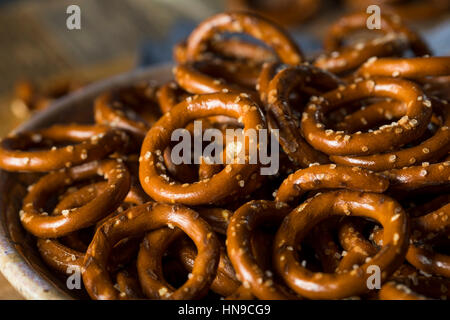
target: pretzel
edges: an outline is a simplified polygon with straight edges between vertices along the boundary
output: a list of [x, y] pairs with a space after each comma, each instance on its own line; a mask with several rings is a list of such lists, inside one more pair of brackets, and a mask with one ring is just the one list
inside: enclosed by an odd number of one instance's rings
[[251, 244], [251, 231], [256, 229], [259, 226], [266, 223], [279, 223], [288, 213], [290, 209], [286, 204], [279, 202], [262, 201], [252, 201], [245, 204], [236, 211], [231, 220], [227, 232], [227, 251], [231, 261], [245, 288], [250, 289], [253, 294], [260, 299], [276, 300], [279, 299], [288, 299], [293, 298], [286, 294], [286, 290], [282, 288], [281, 284], [274, 282], [271, 272], [266, 272], [259, 267], [254, 257], [251, 253], [250, 242]]
[[[85, 256], [85, 251], [82, 252], [63, 244], [56, 239], [45, 239], [37, 238], [37, 247], [41, 256], [47, 265], [48, 265], [53, 269], [63, 274], [67, 274], [71, 270], [82, 270]], [[111, 270], [116, 270], [122, 264], [128, 262], [135, 252], [136, 245], [135, 241], [121, 241], [114, 248], [110, 263], [107, 267]]]
[[354, 31], [366, 28], [366, 23], [368, 17], [366, 13], [360, 12], [344, 16], [330, 27], [324, 41], [324, 47], [327, 52], [332, 52], [329, 56], [321, 56], [314, 62], [316, 66], [335, 73], [340, 73], [357, 68], [367, 60], [372, 57], [390, 56], [401, 53], [409, 46], [416, 56], [422, 56], [431, 53], [425, 42], [421, 39], [419, 35], [402, 24], [390, 15], [380, 15], [381, 28], [380, 31], [386, 35], [384, 37], [365, 42], [360, 42], [353, 46], [342, 47], [341, 44], [348, 33]]
[[[168, 228], [154, 231], [146, 236], [141, 244], [141, 248], [139, 252], [137, 264], [140, 281], [142, 283], [143, 289], [147, 297], [152, 298], [158, 298], [161, 286], [167, 287], [167, 294], [171, 294], [175, 289], [164, 280], [164, 276], [162, 270], [162, 258], [169, 245], [180, 237], [182, 230], [172, 230]], [[229, 295], [237, 289], [238, 283], [234, 275], [234, 271], [230, 268], [228, 259], [221, 249], [221, 254], [216, 277], [211, 285], [212, 290], [222, 295]], [[182, 263], [187, 270], [191, 272], [195, 261], [196, 253], [194, 248], [185, 241], [179, 249], [178, 255]]]
[[[448, 255], [437, 253], [425, 246], [423, 242], [428, 243], [433, 241], [440, 234], [446, 234], [449, 224], [450, 204], [447, 204], [442, 207], [425, 215], [412, 219], [412, 240], [407, 252], [406, 257], [407, 261], [418, 269], [427, 274], [431, 274], [440, 275], [446, 277], [450, 277], [450, 259]], [[383, 234], [383, 230], [380, 229], [374, 232], [374, 240], [379, 243]]]
[[450, 100], [450, 94], [448, 90], [449, 85], [450, 81], [450, 76], [440, 76], [438, 77], [429, 77], [417, 79], [415, 81], [421, 84], [425, 92], [430, 96], [435, 96], [441, 99], [441, 102], [445, 104]]
[[342, 247], [346, 250], [346, 254], [342, 257], [336, 270], [337, 273], [347, 272], [352, 270], [353, 266], [363, 264], [368, 258], [376, 255], [377, 251], [375, 247], [363, 236], [361, 225], [347, 219], [340, 225], [339, 232], [339, 240]]
[[312, 166], [305, 169], [301, 169], [290, 175], [283, 182], [277, 192], [275, 200], [288, 203], [299, 197], [308, 191], [326, 189], [343, 188], [357, 191], [383, 193], [389, 186], [389, 181], [366, 170], [355, 167], [346, 167], [333, 164], [329, 165], [322, 165]]
[[424, 215], [424, 213], [428, 213], [436, 210], [448, 203], [450, 203], [450, 194], [442, 194], [444, 195], [439, 195], [431, 200], [419, 205], [413, 204], [413, 206], [408, 209], [408, 212], [411, 217], [416, 217]]
[[83, 281], [90, 296], [94, 299], [115, 299], [122, 298], [114, 287], [106, 270], [106, 265], [113, 243], [131, 235], [135, 236], [164, 226], [180, 228], [194, 241], [198, 251], [191, 277], [185, 284], [168, 297], [166, 295], [167, 291], [162, 286], [158, 292], [160, 298], [181, 299], [189, 299], [201, 294], [212, 282], [216, 271], [219, 259], [219, 244], [215, 235], [204, 221], [198, 217], [198, 213], [180, 205], [170, 205], [155, 203], [148, 203], [130, 209], [107, 221], [97, 230], [86, 254], [84, 264]]
[[429, 299], [426, 297], [416, 292], [415, 292], [405, 285], [401, 283], [394, 281], [390, 281], [383, 285], [380, 291], [379, 295], [382, 300], [424, 300]]
[[[426, 129], [432, 114], [431, 101], [426, 98], [418, 86], [411, 82], [405, 80], [389, 78], [378, 78], [373, 80], [364, 80], [329, 92], [318, 98], [312, 98], [302, 117], [301, 128], [306, 140], [315, 148], [330, 155], [366, 155], [386, 151], [390, 148], [408, 143], [420, 137]], [[407, 105], [405, 117], [402, 121], [394, 122], [390, 125], [380, 127], [373, 132], [346, 134], [327, 129], [321, 121], [324, 114], [344, 104], [371, 96], [389, 98], [401, 101]]]
[[[49, 128], [12, 135], [0, 143], [0, 168], [18, 172], [11, 175], [13, 186], [2, 196], [18, 200], [7, 202], [5, 217], [13, 242], [20, 246], [34, 241], [44, 264], [62, 280], [73, 270], [81, 269], [84, 291], [93, 299], [342, 299], [450, 299], [450, 262], [447, 250], [450, 218], [450, 162], [449, 57], [434, 57], [423, 40], [394, 16], [382, 15], [382, 37], [348, 46], [354, 34], [366, 26], [366, 13], [351, 14], [336, 22], [325, 41], [326, 56], [308, 62], [290, 36], [272, 22], [253, 14], [233, 12], [215, 15], [204, 22], [174, 48], [174, 79], [159, 86], [150, 79], [97, 94], [92, 109], [96, 125], [63, 124], [56, 122]], [[278, 172], [270, 176], [263, 175], [264, 161], [253, 163], [253, 146], [261, 157], [266, 126], [280, 140], [281, 152], [271, 145], [270, 158], [278, 152]], [[221, 163], [209, 162], [205, 133], [211, 128], [222, 134], [214, 155]], [[176, 130], [183, 130], [192, 148], [182, 150], [184, 163], [178, 164], [172, 151], [177, 151]], [[381, 270], [381, 290], [370, 290], [368, 282], [373, 264]], [[244, 145], [228, 141], [230, 130], [244, 132]], [[24, 88], [23, 97], [34, 104], [32, 93]], [[236, 153], [244, 150], [245, 162], [240, 163]], [[255, 142], [251, 130], [258, 130]], [[394, 0], [403, 5], [409, 0]]]
[[194, 66], [186, 64], [174, 67], [174, 76], [178, 84], [186, 91], [193, 94], [203, 94], [221, 92], [231, 92], [244, 93], [250, 96], [257, 101], [258, 95], [254, 91], [246, 89], [239, 85], [229, 84], [218, 78], [215, 78], [197, 70]]
[[[387, 300], [392, 300], [429, 299], [422, 294], [430, 295], [434, 298], [445, 298], [450, 293], [446, 293], [449, 287], [450, 283], [440, 278], [427, 276], [419, 276], [414, 268], [407, 266], [402, 266], [391, 276], [390, 280], [383, 285], [379, 293], [380, 299]], [[355, 264], [358, 265], [363, 263], [368, 259], [376, 255], [377, 249], [361, 234], [360, 225], [355, 224], [353, 220], [346, 220], [341, 226], [339, 233], [341, 243], [347, 252], [340, 262], [337, 272], [347, 271], [352, 269]], [[380, 231], [374, 234], [374, 241], [382, 241]], [[406, 257], [411, 256], [414, 246], [410, 244]], [[416, 218], [412, 224], [417, 226], [418, 222]], [[421, 259], [421, 261], [426, 261], [426, 259]]]
[[[193, 184], [183, 185], [166, 181], [161, 175], [164, 170], [158, 169], [157, 163], [160, 163], [158, 153], [165, 149], [170, 138], [171, 132], [177, 128], [183, 128], [188, 123], [196, 119], [210, 116], [221, 115], [237, 118], [241, 118], [244, 125], [244, 130], [262, 128], [264, 124], [264, 119], [258, 107], [250, 100], [237, 94], [211, 94], [197, 97], [188, 102], [187, 100], [179, 104], [167, 114], [162, 117], [151, 129], [144, 140], [141, 151], [142, 160], [140, 164], [139, 173], [140, 180], [144, 189], [153, 199], [163, 202], [175, 202], [190, 205], [199, 205], [216, 202], [241, 189], [243, 180], [245, 185], [245, 178], [250, 176], [259, 166], [250, 164], [228, 164], [225, 169], [208, 180], [203, 180]], [[244, 180], [236, 179], [239, 174]]]
[[430, 76], [434, 77], [443, 76], [450, 76], [450, 57], [432, 57], [429, 56], [425, 57], [401, 58], [388, 58], [372, 59], [363, 64], [356, 72], [366, 78], [377, 76], [391, 76], [412, 79], [416, 79]]
[[[366, 270], [369, 265], [378, 265], [382, 271], [380, 279], [384, 282], [391, 273], [401, 264], [406, 253], [409, 239], [409, 229], [407, 217], [403, 209], [395, 200], [383, 195], [372, 193], [360, 193], [352, 191], [337, 191], [320, 194], [314, 197], [295, 209], [285, 218], [276, 235], [274, 245], [274, 262], [276, 269], [288, 285], [300, 295], [313, 299], [334, 299], [357, 295], [368, 290], [366, 284], [367, 275]], [[333, 274], [313, 273], [296, 262], [296, 254], [294, 250], [312, 227], [331, 215], [353, 215], [371, 218], [379, 221], [389, 231], [384, 235], [385, 243], [385, 248], [369, 262], [350, 272], [339, 274]]]
[[386, 174], [390, 181], [391, 189], [400, 190], [413, 190], [429, 186], [442, 185], [448, 184], [450, 175], [450, 161], [444, 161], [446, 162], [432, 164], [424, 163], [420, 166], [414, 166], [398, 169], [389, 170]]
[[[339, 265], [339, 259], [341, 256], [341, 251], [338, 245], [334, 240], [334, 235], [332, 234], [333, 228], [332, 224], [336, 221], [325, 221], [312, 229], [311, 238], [311, 245], [314, 250], [315, 254], [321, 263], [323, 271], [331, 273], [335, 272]], [[306, 264], [308, 262], [305, 260]]]
[[[73, 232], [64, 238], [67, 245], [62, 244], [58, 239], [37, 239], [37, 246], [40, 253], [45, 262], [52, 268], [64, 273], [68, 270], [82, 267], [87, 247]], [[98, 182], [98, 183], [87, 185], [79, 189], [64, 196], [62, 200], [57, 204], [52, 215], [60, 214], [64, 210], [68, 210], [81, 207], [87, 204], [103, 193], [108, 186], [107, 182]], [[113, 265], [118, 265], [123, 261], [127, 261], [131, 253], [133, 253], [133, 243], [128, 242], [126, 245], [122, 244], [116, 247], [113, 257]], [[132, 203], [137, 205], [142, 204], [148, 200], [144, 192], [138, 187], [132, 185], [127, 195], [124, 200], [124, 204]], [[113, 213], [99, 220], [96, 224], [98, 226], [117, 213]], [[121, 205], [118, 210], [122, 207]]]
[[[11, 171], [42, 172], [60, 169], [96, 160], [99, 160], [116, 150], [119, 150], [127, 146], [129, 138], [123, 131], [115, 130], [110, 130], [106, 127], [100, 126], [66, 125], [55, 125], [46, 129], [30, 132], [26, 132], [13, 135], [6, 138], [1, 141], [0, 150], [0, 168]], [[53, 143], [70, 141], [78, 144], [70, 145], [58, 148], [54, 146], [46, 150], [26, 151], [28, 149], [41, 145], [48, 140], [52, 141]]]
[[[53, 238], [63, 236], [75, 231], [92, 225], [100, 219], [116, 209], [122, 202], [129, 190], [130, 186], [130, 176], [128, 171], [122, 163], [114, 160], [107, 160], [100, 162], [94, 162], [64, 170], [50, 173], [39, 180], [31, 189], [25, 198], [20, 216], [22, 224], [27, 231], [38, 237], [45, 238]], [[41, 211], [45, 206], [48, 198], [56, 191], [60, 188], [71, 185], [75, 181], [84, 180], [98, 175], [103, 176], [108, 180], [108, 185], [103, 193], [82, 207], [71, 210], [62, 211], [60, 215], [49, 215]]]
[[[347, 114], [347, 110], [343, 109], [346, 113], [343, 119], [330, 119], [335, 122], [334, 126], [337, 130], [347, 132], [367, 131], [374, 127], [396, 119], [400, 119], [406, 112], [406, 105], [399, 101], [387, 101], [382, 101], [374, 102], [368, 105], [362, 104], [356, 111], [351, 109], [350, 114]], [[331, 114], [329, 118], [333, 118]]]
[[114, 105], [118, 105], [124, 108], [126, 114], [130, 112], [137, 114], [138, 117], [132, 114], [131, 119], [140, 118], [150, 125], [152, 125], [161, 115], [158, 111], [159, 107], [158, 106], [157, 98], [158, 86], [151, 80], [149, 81], [141, 81], [128, 86], [118, 88], [111, 92]]
[[183, 91], [178, 85], [175, 81], [170, 81], [158, 88], [157, 95], [158, 102], [160, 109], [161, 113], [164, 114], [170, 111], [173, 107], [186, 98], [187, 98], [188, 94]]
[[[270, 61], [274, 61], [278, 60], [273, 51], [264, 47], [236, 37], [225, 38], [221, 37], [218, 39], [211, 39], [208, 44], [207, 51], [200, 54], [200, 57], [197, 57], [196, 61], [201, 61], [219, 59], [221, 63], [231, 62], [236, 62], [240, 65], [246, 62], [255, 65]], [[173, 51], [173, 56], [176, 63], [183, 64], [188, 61], [186, 55], [186, 40], [175, 44]], [[228, 65], [230, 66], [234, 64], [232, 63]]]
[[[294, 161], [303, 167], [316, 162], [323, 163], [327, 163], [328, 159], [305, 142], [299, 131], [297, 120], [289, 106], [289, 96], [296, 88], [301, 87], [301, 93], [308, 92], [307, 87], [312, 87], [319, 88], [321, 92], [335, 89], [341, 83], [340, 80], [328, 73], [316, 68], [307, 65], [303, 66], [286, 68], [278, 72], [275, 77], [271, 80], [267, 89], [267, 99], [268, 107], [267, 118], [271, 128], [280, 128], [280, 143], [287, 155], [291, 157]], [[265, 68], [271, 69], [271, 65], [266, 65]]]
[[[425, 272], [444, 276], [448, 278], [450, 275], [450, 258], [448, 255], [432, 252], [426, 247], [422, 247], [413, 242], [410, 246], [406, 257], [408, 261], [417, 268]], [[413, 238], [426, 238], [425, 234], [434, 233], [442, 233], [447, 234], [450, 226], [450, 204], [448, 203], [437, 210], [420, 217], [415, 218], [412, 220], [414, 228]]]
[[97, 97], [94, 103], [94, 111], [96, 122], [101, 125], [108, 125], [128, 132], [139, 140], [143, 139], [149, 128], [149, 124], [131, 109], [124, 109], [122, 104], [118, 101], [114, 101], [113, 97], [111, 93], [106, 93]]
[[229, 12], [231, 13], [221, 13], [203, 21], [189, 36], [186, 43], [186, 61], [195, 61], [204, 49], [204, 45], [218, 32], [229, 32], [246, 33], [255, 38], [262, 41], [276, 52], [279, 58], [283, 63], [292, 64], [298, 64], [304, 59], [301, 52], [294, 42], [283, 30], [262, 17], [249, 13]]
[[121, 295], [125, 295], [133, 299], [139, 299], [143, 297], [142, 290], [141, 292], [140, 284], [136, 276], [136, 272], [133, 267], [129, 267], [125, 269], [118, 272], [116, 276], [117, 286], [116, 286], [120, 292]]
[[143, 292], [149, 299], [158, 299], [170, 296], [175, 290], [164, 278], [162, 266], [162, 258], [168, 247], [172, 242], [182, 235], [182, 231], [180, 229], [172, 230], [168, 228], [164, 228], [150, 232], [146, 235], [141, 243], [137, 261], [137, 267], [139, 278]]
[[234, 212], [227, 209], [222, 208], [200, 207], [196, 207], [195, 209], [205, 221], [209, 222], [208, 223], [215, 232], [219, 234], [226, 235], [227, 227], [228, 229], [229, 222]]
[[84, 258], [84, 254], [83, 253], [65, 246], [58, 241], [50, 239], [41, 239], [37, 238], [37, 247], [41, 256], [47, 265], [56, 270], [62, 273], [65, 273], [69, 270], [81, 270]]
[[391, 281], [384, 284], [379, 292], [379, 298], [386, 300], [413, 300], [436, 299], [441, 299], [446, 300], [450, 295], [449, 289], [450, 287], [450, 282], [446, 279], [439, 277], [428, 275], [422, 275], [414, 268], [408, 265], [402, 265], [394, 274]]
[[238, 37], [231, 37], [229, 38], [221, 38], [217, 40], [212, 39], [212, 41], [208, 44], [210, 45], [209, 50], [216, 56], [224, 58], [223, 61], [230, 59], [244, 63], [248, 63], [251, 65], [259, 65], [265, 62], [276, 61], [277, 57], [272, 50], [254, 43], [245, 40]]
[[[326, 51], [332, 51], [337, 49], [342, 41], [343, 37], [345, 37], [348, 32], [358, 30], [366, 27], [367, 17], [368, 17], [366, 13], [359, 12], [347, 15], [338, 20], [328, 31], [328, 34], [325, 36], [324, 45]], [[411, 49], [416, 56], [421, 56], [431, 54], [431, 52], [424, 40], [415, 32], [411, 30], [406, 26], [396, 17], [392, 15], [385, 15], [381, 14], [381, 31], [386, 33], [393, 32], [402, 34], [408, 39]]]
[[[236, 278], [235, 272], [227, 255], [225, 251], [221, 246], [221, 254], [217, 272], [216, 276], [211, 286], [211, 290], [222, 296], [228, 296], [234, 293], [239, 288], [240, 282]], [[191, 272], [193, 267], [196, 255], [196, 251], [192, 244], [184, 241], [178, 253], [180, 261], [187, 270], [187, 271]]]
[[[450, 110], [448, 105], [442, 104], [438, 99], [432, 98], [431, 100], [433, 108], [438, 115], [442, 114], [442, 124], [432, 136], [416, 145], [411, 147], [384, 153], [365, 156], [331, 156], [330, 159], [334, 162], [346, 165], [355, 165], [377, 171], [392, 169], [401, 168], [415, 164], [439, 159], [450, 151]], [[411, 122], [405, 117], [398, 121], [413, 126], [415, 122]]]

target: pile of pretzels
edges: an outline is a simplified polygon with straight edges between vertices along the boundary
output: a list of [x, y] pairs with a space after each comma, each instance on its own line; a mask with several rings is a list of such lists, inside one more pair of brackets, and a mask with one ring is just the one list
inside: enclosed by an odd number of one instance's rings
[[[0, 142], [0, 169], [39, 176], [29, 187], [19, 214], [23, 228], [34, 237], [42, 260], [64, 280], [69, 270], [80, 269], [83, 287], [92, 299], [446, 299], [450, 296], [450, 156], [450, 57], [435, 57], [419, 35], [403, 24], [397, 16], [382, 15], [382, 29], [369, 32], [372, 37], [352, 43], [352, 34], [365, 30], [367, 13], [356, 13], [343, 17], [333, 24], [325, 38], [324, 53], [312, 59], [306, 59], [299, 47], [281, 27], [257, 15], [243, 12], [219, 13], [203, 21], [186, 40], [174, 48], [173, 80], [160, 86], [148, 81], [98, 95], [93, 104], [95, 124], [57, 124], [41, 130], [10, 135]], [[171, 157], [171, 134], [180, 127], [192, 132], [194, 121], [202, 121], [203, 128], [276, 131], [280, 147], [280, 169], [276, 175], [260, 175], [261, 164], [242, 163], [216, 164], [200, 159], [199, 164], [175, 164]]]

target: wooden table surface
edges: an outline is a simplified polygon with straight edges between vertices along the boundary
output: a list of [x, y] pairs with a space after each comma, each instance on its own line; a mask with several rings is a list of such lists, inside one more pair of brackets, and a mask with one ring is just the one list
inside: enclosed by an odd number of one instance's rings
[[0, 272], [0, 300], [12, 300], [23, 299], [23, 298], [9, 283]]

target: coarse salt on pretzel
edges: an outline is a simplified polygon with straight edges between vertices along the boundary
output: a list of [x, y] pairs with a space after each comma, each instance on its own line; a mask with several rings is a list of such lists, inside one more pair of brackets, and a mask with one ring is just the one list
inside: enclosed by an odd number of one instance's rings
[[[312, 299], [334, 299], [343, 298], [360, 294], [368, 290], [366, 282], [368, 275], [366, 271], [369, 265], [377, 265], [381, 270], [381, 281], [384, 282], [388, 277], [403, 261], [409, 241], [409, 226], [407, 217], [402, 207], [394, 200], [384, 195], [372, 193], [363, 193], [345, 190], [345, 191], [326, 192], [312, 198], [292, 211], [284, 220], [277, 232], [274, 244], [274, 262], [277, 272], [281, 275], [288, 285], [300, 295]], [[298, 263], [295, 249], [311, 228], [321, 221], [332, 215], [351, 216], [361, 216], [377, 220], [389, 231], [384, 235], [385, 243], [385, 248], [370, 261], [349, 272], [338, 274], [326, 274], [319, 272], [312, 272]], [[392, 217], [398, 214], [400, 216], [392, 222]]]
[[[127, 145], [129, 138], [123, 131], [117, 130], [112, 130], [103, 126], [75, 125], [55, 125], [48, 128], [30, 132], [18, 133], [3, 139], [0, 146], [0, 167], [10, 171], [43, 172], [59, 169], [101, 159], [107, 155]], [[71, 141], [77, 144], [60, 147], [53, 146], [44, 150], [25, 150], [34, 146], [38, 146], [48, 140], [54, 143]]]
[[[377, 78], [375, 79], [365, 80], [328, 92], [317, 98], [311, 99], [302, 117], [301, 128], [306, 140], [315, 148], [329, 155], [366, 155], [386, 151], [394, 147], [413, 141], [422, 135], [426, 129], [432, 114], [432, 103], [423, 93], [421, 89], [415, 84], [406, 80], [390, 78]], [[383, 126], [372, 132], [358, 133], [348, 133], [335, 131], [331, 129], [326, 129], [322, 121], [325, 114], [347, 103], [360, 100], [369, 97], [376, 97], [396, 99], [406, 104], [407, 108], [405, 115], [408, 121], [399, 121]]]
[[[190, 122], [197, 119], [211, 116], [224, 115], [238, 119], [242, 119], [244, 130], [251, 129], [264, 129], [264, 118], [259, 108], [253, 101], [238, 94], [223, 94], [212, 94], [199, 96], [189, 101], [182, 102], [161, 118], [151, 129], [144, 140], [141, 151], [142, 160], [140, 164], [139, 177], [144, 190], [155, 200], [163, 202], [181, 203], [191, 205], [199, 205], [217, 202], [245, 187], [245, 179], [255, 172], [259, 165], [251, 164], [227, 164], [223, 170], [208, 180], [204, 180], [191, 184], [182, 185], [174, 181], [167, 181], [163, 176], [165, 169], [160, 169], [162, 162], [159, 158], [162, 152], [168, 145], [173, 130], [184, 127]], [[238, 176], [243, 177], [238, 180]]]
[[191, 277], [186, 282], [183, 286], [168, 296], [167, 288], [162, 286], [158, 292], [160, 298], [171, 299], [190, 299], [202, 294], [213, 281], [219, 260], [219, 242], [207, 223], [199, 217], [198, 213], [181, 205], [171, 205], [156, 203], [148, 203], [143, 205], [134, 207], [105, 222], [96, 232], [86, 254], [84, 264], [83, 281], [90, 296], [94, 299], [113, 299], [126, 298], [126, 295], [121, 297], [113, 284], [106, 269], [106, 264], [114, 244], [124, 238], [141, 234], [166, 226], [170, 228], [177, 227], [184, 231], [194, 242], [198, 250]]
[[[93, 162], [68, 169], [49, 173], [40, 179], [30, 190], [24, 201], [20, 217], [22, 224], [27, 231], [38, 237], [45, 238], [53, 238], [63, 236], [80, 229], [94, 224], [101, 218], [107, 215], [116, 209], [122, 202], [129, 191], [130, 185], [130, 175], [126, 167], [120, 162], [113, 160], [107, 160], [99, 162]], [[72, 185], [73, 181], [79, 181], [99, 176], [103, 176], [107, 179], [108, 183], [107, 187], [104, 192], [94, 199], [81, 207], [70, 210], [66, 209], [57, 215], [50, 215], [43, 211], [47, 203], [47, 199], [61, 188]]]

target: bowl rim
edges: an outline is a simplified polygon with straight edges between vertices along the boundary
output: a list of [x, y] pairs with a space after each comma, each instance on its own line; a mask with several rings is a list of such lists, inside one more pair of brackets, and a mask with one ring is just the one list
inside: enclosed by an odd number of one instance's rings
[[[3, 220], [5, 216], [5, 212], [0, 212], [0, 271], [8, 281], [25, 299], [36, 300], [54, 300], [67, 299], [72, 300], [72, 297], [32, 267], [25, 257], [23, 257], [15, 247]], [[34, 115], [27, 121], [11, 132], [16, 133], [34, 129], [40, 126], [44, 123], [46, 118], [58, 115], [60, 113], [69, 110], [71, 106], [86, 99], [92, 99], [100, 93], [104, 91], [109, 90], [136, 82], [148, 80], [153, 80], [157, 83], [171, 79], [171, 63], [165, 63], [137, 69], [92, 83], [73, 92], [68, 95], [54, 101], [47, 109]], [[7, 174], [5, 171], [0, 170], [0, 180], [5, 179]], [[6, 203], [8, 201], [0, 197], [0, 202]]]

